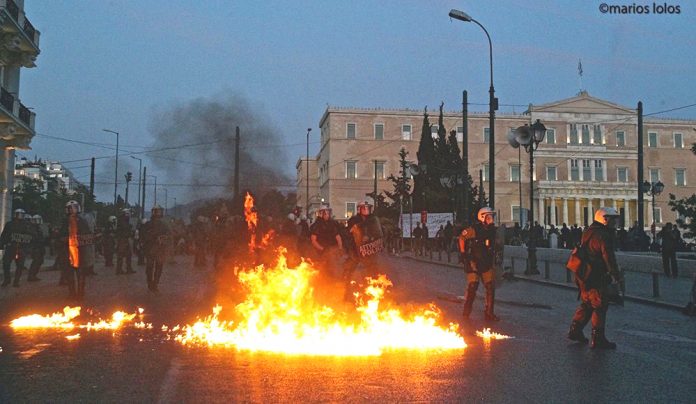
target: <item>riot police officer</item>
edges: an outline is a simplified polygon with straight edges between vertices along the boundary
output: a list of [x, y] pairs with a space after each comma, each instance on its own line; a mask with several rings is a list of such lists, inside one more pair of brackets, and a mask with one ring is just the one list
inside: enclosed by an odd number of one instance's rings
[[[116, 249], [117, 259], [116, 274], [133, 273], [135, 272], [132, 267], [132, 252], [130, 239], [133, 237], [133, 229], [130, 223], [130, 213], [129, 209], [123, 209], [118, 219], [115, 235], [116, 237]], [[126, 270], [125, 273], [122, 268], [125, 260]]]
[[40, 215], [36, 214], [31, 219], [31, 223], [34, 228], [34, 232], [35, 236], [32, 241], [30, 254], [31, 254], [32, 261], [29, 268], [28, 281], [39, 281], [40, 279], [37, 275], [45, 259], [45, 249], [48, 239], [48, 229]]
[[105, 267], [113, 267], [113, 258], [115, 250], [115, 235], [117, 224], [117, 220], [116, 216], [109, 216], [108, 221], [104, 229], [102, 239], [102, 251], [105, 261]]
[[494, 267], [495, 263], [496, 227], [494, 223], [495, 212], [489, 207], [484, 207], [478, 210], [477, 220], [472, 226], [463, 229], [459, 237], [459, 247], [467, 275], [467, 288], [464, 300], [463, 318], [468, 321], [479, 284], [479, 278], [483, 281], [486, 292], [484, 318], [488, 321], [496, 321], [500, 319], [494, 314], [495, 276]]
[[568, 335], [569, 339], [583, 343], [589, 342], [582, 332], [584, 326], [592, 319], [592, 333], [591, 348], [608, 349], [616, 349], [616, 344], [607, 340], [605, 334], [606, 315], [609, 303], [605, 292], [609, 284], [613, 282], [620, 282], [622, 276], [617, 265], [614, 246], [614, 232], [617, 221], [620, 216], [615, 208], [602, 207], [595, 212], [594, 221], [582, 235], [581, 245], [585, 246], [588, 257], [585, 272], [581, 279], [576, 279], [580, 292], [581, 303], [574, 314]]
[[332, 210], [328, 204], [322, 204], [319, 209], [317, 219], [310, 228], [310, 238], [315, 254], [318, 258], [318, 261], [326, 268], [322, 268], [329, 273], [334, 272], [325, 266], [331, 263], [335, 263], [343, 249], [343, 245], [341, 237], [339, 233], [339, 225], [332, 218], [331, 214]]
[[380, 253], [383, 249], [383, 234], [381, 224], [378, 217], [372, 213], [372, 201], [366, 198], [358, 204], [358, 214], [350, 218], [347, 225], [347, 230], [351, 237], [348, 237], [350, 244], [348, 250], [349, 256], [345, 263], [343, 276], [347, 283], [346, 288], [346, 294], [345, 298], [349, 300], [351, 293], [350, 286], [353, 273], [358, 265], [362, 265], [366, 275], [374, 277], [378, 275], [379, 267], [378, 258]]
[[4, 278], [2, 286], [7, 286], [10, 282], [10, 268], [13, 260], [16, 266], [13, 287], [19, 287], [19, 282], [24, 266], [26, 257], [30, 250], [30, 246], [35, 235], [34, 229], [30, 223], [25, 220], [25, 211], [22, 209], [15, 209], [12, 220], [6, 224], [0, 236], [0, 245], [4, 248], [3, 263], [3, 272]]
[[61, 231], [62, 240], [64, 240], [63, 248], [67, 251], [68, 260], [65, 269], [69, 290], [69, 294], [70, 298], [81, 300], [85, 296], [86, 275], [93, 269], [95, 258], [95, 248], [94, 241], [95, 223], [93, 215], [82, 213], [80, 205], [77, 201], [71, 200], [65, 205], [66, 219], [63, 224]]
[[171, 241], [171, 232], [169, 227], [163, 218], [163, 210], [161, 206], [155, 205], [151, 211], [151, 219], [141, 227], [141, 232], [142, 246], [146, 262], [146, 273], [148, 289], [153, 292], [158, 292], [158, 286], [163, 269], [163, 266], [166, 260]]

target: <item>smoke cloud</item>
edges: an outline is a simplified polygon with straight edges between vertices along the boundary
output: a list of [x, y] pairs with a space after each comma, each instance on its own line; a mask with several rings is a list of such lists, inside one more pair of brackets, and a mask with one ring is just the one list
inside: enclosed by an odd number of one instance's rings
[[[288, 158], [284, 147], [278, 146], [284, 143], [279, 130], [275, 128], [259, 106], [253, 105], [243, 96], [228, 92], [209, 98], [202, 98], [156, 111], [152, 116], [149, 129], [155, 140], [152, 145], [152, 150], [172, 148], [168, 150], [148, 152], [147, 157], [159, 170], [167, 173], [169, 183], [191, 184], [179, 189], [179, 193], [184, 190], [192, 192], [185, 199], [192, 200], [214, 196], [232, 197], [234, 186], [235, 144], [235, 127], [240, 127], [240, 192], [245, 189], [260, 192], [291, 183], [283, 169], [288, 167]], [[211, 187], [207, 184], [223, 184], [227, 187]]]

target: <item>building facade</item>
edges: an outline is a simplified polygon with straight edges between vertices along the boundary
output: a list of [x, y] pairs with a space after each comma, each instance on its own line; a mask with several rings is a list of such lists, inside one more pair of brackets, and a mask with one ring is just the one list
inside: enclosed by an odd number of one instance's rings
[[0, 150], [0, 192], [0, 226], [4, 226], [5, 222], [9, 219], [12, 206], [12, 196], [15, 159], [14, 150], [27, 150], [35, 132], [35, 113], [20, 101], [20, 68], [30, 68], [35, 67], [35, 60], [40, 52], [39, 45], [40, 34], [31, 23], [24, 12], [24, 0], [0, 0]]
[[[529, 203], [529, 155], [523, 150], [513, 148], [508, 142], [508, 133], [518, 127], [539, 120], [547, 127], [546, 137], [534, 154], [534, 219], [546, 225], [576, 224], [585, 225], [592, 222], [593, 212], [601, 206], [616, 207], [628, 228], [637, 218], [638, 201], [637, 180], [637, 110], [592, 97], [585, 91], [574, 97], [541, 105], [531, 105], [524, 114], [500, 114], [496, 116], [495, 165], [496, 190], [495, 203], [499, 222], [509, 224], [520, 221], [520, 210], [524, 223]], [[423, 121], [423, 111], [343, 108], [328, 107], [320, 120], [321, 146], [319, 154], [310, 160], [310, 184], [316, 191], [315, 199], [329, 201], [338, 219], [350, 217], [356, 210], [357, 202], [373, 189], [376, 173], [378, 191], [393, 190], [388, 175], [400, 175], [398, 151], [403, 147], [409, 152], [408, 159], [415, 163]], [[690, 145], [696, 141], [695, 120], [645, 118], [644, 123], [644, 179], [651, 182], [662, 181], [665, 185], [665, 191], [656, 197], [654, 215], [649, 195], [645, 196], [644, 210], [645, 224], [674, 222], [676, 217], [667, 204], [671, 192], [679, 198], [696, 194], [696, 184], [691, 177], [696, 169], [696, 158], [690, 150]], [[487, 112], [468, 115], [469, 172], [474, 180], [478, 181], [480, 169], [487, 192], [489, 145]], [[444, 113], [444, 124], [447, 131], [456, 130], [459, 141], [463, 139], [462, 112]], [[298, 194], [305, 193], [306, 179], [297, 177]], [[437, 115], [430, 117], [432, 136], [437, 134]]]
[[25, 179], [31, 179], [41, 181], [43, 192], [64, 192], [70, 195], [75, 194], [78, 190], [78, 186], [82, 184], [77, 181], [75, 177], [70, 170], [66, 168], [59, 162], [44, 161], [40, 159], [31, 161], [24, 157], [16, 160], [14, 172], [14, 189], [20, 186]]

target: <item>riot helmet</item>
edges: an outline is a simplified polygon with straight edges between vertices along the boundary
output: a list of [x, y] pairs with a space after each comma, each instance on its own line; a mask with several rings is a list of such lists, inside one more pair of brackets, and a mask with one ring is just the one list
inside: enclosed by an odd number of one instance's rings
[[480, 223], [486, 224], [486, 219], [487, 217], [491, 217], [493, 219], [495, 215], [495, 211], [492, 208], [488, 207], [484, 207], [480, 208], [477, 214], [477, 218]]
[[67, 202], [65, 206], [65, 210], [66, 214], [70, 215], [73, 214], [78, 214], [81, 212], [81, 208], [80, 204], [76, 201], [75, 200], [71, 200]]
[[595, 212], [594, 217], [594, 221], [595, 221], [605, 226], [609, 226], [611, 218], [617, 218], [620, 216], [615, 208], [607, 207], [602, 207]]
[[160, 205], [156, 205], [152, 207], [151, 212], [151, 217], [154, 218], [162, 218], [163, 216], [163, 209]]
[[13, 213], [13, 218], [19, 220], [24, 219], [25, 215], [26, 212], [22, 209], [15, 209]]

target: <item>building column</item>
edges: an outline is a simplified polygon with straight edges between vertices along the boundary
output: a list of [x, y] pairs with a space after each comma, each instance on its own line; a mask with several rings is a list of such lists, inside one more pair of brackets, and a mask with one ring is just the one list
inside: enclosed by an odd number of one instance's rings
[[15, 156], [14, 148], [4, 148], [0, 156], [0, 226], [4, 229], [6, 223], [11, 220], [12, 214], [12, 206], [14, 183], [14, 178]]
[[617, 201], [615, 197], [613, 200], [612, 198], [612, 207], [616, 210], [618, 211], [617, 206]]
[[563, 197], [562, 199], [563, 209], [562, 213], [563, 223], [569, 224], [568, 223], [568, 198]]
[[603, 198], [600, 198], [599, 201], [599, 208], [603, 207], [605, 206], [605, 202]]
[[551, 195], [550, 202], [550, 216], [549, 220], [551, 225], [556, 225], [556, 206], [555, 197]]
[[593, 198], [589, 197], [587, 201], [588, 217], [588, 224], [590, 224], [592, 223], [594, 218], [593, 205]]
[[647, 198], [648, 213], [647, 218], [648, 216], [648, 220], [646, 224], [645, 222], [646, 227], [650, 227], [652, 224], [654, 219], [653, 218], [653, 210], [652, 197], [648, 197], [650, 198]]
[[581, 200], [578, 196], [575, 199], [575, 223], [579, 226], [582, 224], [581, 219]]
[[536, 221], [540, 223], [542, 222], [543, 215], [542, 217], [543, 211], [543, 196], [542, 198], [541, 194], [537, 200], [536, 213], [535, 217], [535, 221]]
[[632, 224], [630, 213], [630, 200], [628, 199], [624, 199], [623, 201], [624, 205], [625, 217], [625, 223], [627, 228], [631, 228]]

